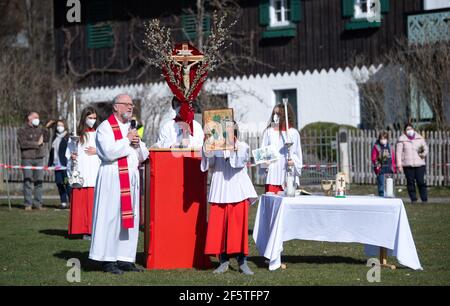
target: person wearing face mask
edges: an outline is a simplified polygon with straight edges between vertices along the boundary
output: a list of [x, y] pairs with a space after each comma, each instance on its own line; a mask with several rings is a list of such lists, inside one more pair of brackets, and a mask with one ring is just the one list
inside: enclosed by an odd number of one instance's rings
[[95, 141], [98, 156], [101, 162], [96, 181], [95, 188], [93, 216], [92, 223], [92, 237], [89, 258], [102, 263], [104, 272], [115, 274], [122, 274], [126, 271], [139, 272], [143, 270], [135, 265], [137, 247], [139, 232], [139, 218], [140, 180], [139, 167], [148, 157], [149, 153], [145, 144], [140, 140], [136, 128], [131, 127], [131, 121], [134, 105], [130, 96], [126, 94], [121, 94], [113, 99], [113, 114], [98, 126]]
[[[286, 122], [285, 109], [283, 104], [277, 104], [273, 109], [270, 121], [268, 126], [263, 133], [262, 142], [261, 146], [273, 146], [280, 156], [278, 160], [267, 164], [263, 164], [260, 168], [261, 173], [266, 175], [265, 192], [271, 192], [276, 193], [284, 190], [284, 185], [286, 178], [287, 166], [293, 166], [296, 176], [296, 182], [298, 185], [303, 163], [300, 135], [296, 128], [296, 121], [294, 113], [289, 103], [288, 108], [289, 131], [286, 132]], [[291, 160], [288, 159], [288, 151], [285, 144], [289, 139], [293, 144], [290, 149], [291, 151]], [[288, 140], [286, 133], [290, 133]]]
[[427, 156], [429, 149], [423, 137], [417, 132], [415, 130], [411, 123], [405, 124], [404, 133], [398, 139], [396, 150], [396, 155], [397, 165], [400, 172], [404, 172], [407, 182], [407, 190], [412, 203], [417, 203], [416, 186], [416, 182], [419, 190], [420, 197], [423, 203], [427, 203], [428, 199], [427, 188], [425, 180], [426, 167], [425, 158]]
[[193, 132], [191, 133], [189, 124], [184, 121], [180, 113], [181, 109], [181, 102], [175, 97], [172, 98], [172, 107], [176, 114], [175, 118], [170, 120], [164, 124], [160, 130], [158, 140], [154, 146], [160, 148], [201, 148], [203, 144], [204, 134], [201, 124], [194, 120], [192, 122]]
[[92, 213], [94, 202], [94, 188], [100, 164], [100, 160], [97, 154], [95, 141], [97, 124], [97, 114], [94, 108], [89, 106], [82, 110], [80, 120], [77, 127], [77, 134], [80, 138], [76, 149], [74, 146], [75, 144], [70, 138], [65, 155], [69, 161], [67, 171], [70, 175], [73, 161], [77, 160], [77, 168], [84, 180], [82, 188], [72, 188], [71, 193], [71, 202], [69, 223], [68, 232], [69, 236], [76, 235], [84, 235], [83, 238], [89, 241], [92, 230]]
[[[49, 155], [48, 166], [59, 167], [67, 167], [67, 162], [66, 151], [68, 143], [69, 135], [67, 128], [66, 122], [63, 120], [57, 120], [54, 129], [54, 134], [52, 143], [52, 147]], [[70, 186], [68, 182], [67, 174], [67, 170], [55, 170], [55, 182], [57, 186], [60, 198], [61, 204], [61, 208], [65, 209], [68, 205], [68, 203], [70, 192]]]
[[[35, 166], [42, 167], [44, 163], [45, 148], [45, 144], [49, 142], [50, 134], [48, 128], [54, 124], [54, 120], [50, 120], [44, 127], [40, 125], [39, 113], [31, 111], [26, 114], [24, 126], [17, 131], [17, 137], [21, 153], [21, 164], [24, 166]], [[23, 189], [24, 195], [24, 202], [25, 210], [31, 211], [33, 207], [40, 210], [43, 209], [42, 193], [43, 179], [44, 174], [43, 170], [35, 170], [23, 169], [24, 179]], [[32, 185], [34, 182], [34, 202], [33, 199], [33, 194]]]
[[384, 174], [396, 173], [395, 156], [394, 150], [389, 143], [389, 134], [383, 130], [379, 135], [377, 140], [372, 149], [371, 158], [374, 169], [374, 171], [377, 176], [378, 193], [380, 197], [384, 197]]

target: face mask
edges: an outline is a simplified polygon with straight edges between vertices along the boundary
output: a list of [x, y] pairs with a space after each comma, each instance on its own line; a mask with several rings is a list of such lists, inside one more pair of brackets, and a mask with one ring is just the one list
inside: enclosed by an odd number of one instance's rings
[[181, 106], [179, 106], [175, 108], [176, 115], [179, 115], [181, 108]]
[[37, 119], [33, 119], [31, 123], [32, 123], [32, 125], [36, 127], [39, 126], [40, 120], [36, 118]]
[[386, 139], [382, 139], [381, 141], [380, 139], [380, 144], [384, 145], [383, 146], [387, 145], [387, 140]]
[[279, 115], [278, 114], [274, 114], [273, 119], [273, 120], [275, 124], [279, 124], [280, 120]]
[[85, 122], [88, 127], [91, 128], [95, 125], [96, 121], [96, 119], [86, 119], [86, 120]]
[[410, 130], [406, 131], [406, 133], [409, 137], [413, 137], [415, 135], [415, 131], [413, 130]]
[[57, 129], [56, 129], [58, 133], [63, 133], [65, 131], [65, 127], [63, 126], [57, 126]]

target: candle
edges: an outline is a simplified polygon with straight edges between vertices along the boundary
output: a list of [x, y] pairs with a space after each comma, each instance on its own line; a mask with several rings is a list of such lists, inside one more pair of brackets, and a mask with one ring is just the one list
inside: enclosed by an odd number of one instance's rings
[[76, 136], [77, 136], [76, 127], [76, 96], [74, 92], [73, 97], [73, 127], [74, 127], [73, 131], [73, 135]]
[[288, 112], [287, 103], [288, 103], [288, 99], [283, 99], [284, 106], [285, 110], [285, 120], [286, 124], [285, 122], [286, 128], [286, 139], [287, 143], [290, 143], [289, 135], [288, 131], [289, 131]]
[[385, 196], [388, 197], [393, 197], [393, 179], [391, 178], [387, 178], [386, 181], [386, 189]]

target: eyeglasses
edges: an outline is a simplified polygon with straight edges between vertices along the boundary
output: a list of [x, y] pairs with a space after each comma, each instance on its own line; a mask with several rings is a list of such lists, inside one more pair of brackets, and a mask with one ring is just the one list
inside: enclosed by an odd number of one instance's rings
[[123, 103], [117, 102], [114, 104], [122, 104], [132, 108], [136, 107], [132, 104], [128, 103]]

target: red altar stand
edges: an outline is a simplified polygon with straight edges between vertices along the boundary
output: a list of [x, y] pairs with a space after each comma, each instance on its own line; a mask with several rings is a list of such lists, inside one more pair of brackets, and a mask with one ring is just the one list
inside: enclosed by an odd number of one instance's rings
[[200, 167], [201, 158], [199, 152], [186, 149], [171, 150], [167, 149], [150, 149], [150, 157], [145, 166], [145, 260], [147, 269], [167, 269], [190, 268], [206, 269], [211, 267], [209, 256], [204, 255], [207, 227], [207, 173], [201, 172]]

